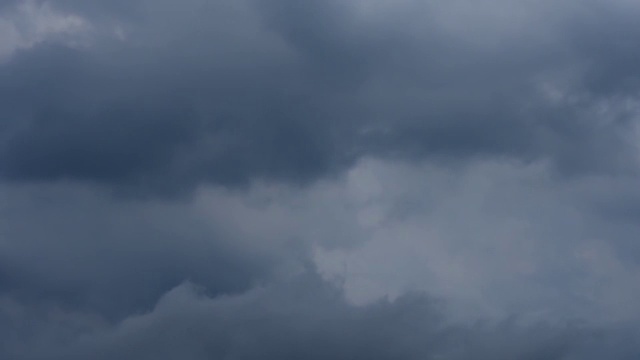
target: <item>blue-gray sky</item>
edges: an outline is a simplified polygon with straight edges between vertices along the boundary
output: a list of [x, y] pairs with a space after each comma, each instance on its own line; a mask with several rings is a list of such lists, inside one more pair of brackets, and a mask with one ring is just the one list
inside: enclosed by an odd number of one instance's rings
[[19, 0], [0, 3], [0, 358], [25, 360], [92, 359], [635, 359], [640, 357], [640, 307], [639, 184], [640, 46], [639, 4], [628, 0], [547, 1], [519, 0], [349, 0], [131, 1]]

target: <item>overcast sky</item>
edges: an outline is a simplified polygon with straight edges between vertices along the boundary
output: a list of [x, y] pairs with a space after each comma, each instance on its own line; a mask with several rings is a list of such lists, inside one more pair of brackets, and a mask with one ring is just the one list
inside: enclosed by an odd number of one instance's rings
[[561, 360], [639, 359], [640, 347], [640, 2], [629, 0], [98, 0], [0, 0], [0, 358], [9, 360], [320, 359]]

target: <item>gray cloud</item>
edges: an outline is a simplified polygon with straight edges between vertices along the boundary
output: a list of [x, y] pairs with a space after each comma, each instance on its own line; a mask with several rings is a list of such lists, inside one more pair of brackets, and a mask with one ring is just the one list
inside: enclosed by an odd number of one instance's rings
[[635, 241], [639, 229], [636, 223], [624, 216], [635, 192], [631, 183], [606, 176], [558, 181], [546, 164], [523, 165], [498, 161], [479, 161], [468, 167], [451, 171], [429, 164], [399, 164], [391, 162], [367, 161], [350, 170], [349, 181], [355, 200], [354, 213], [360, 228], [355, 238], [363, 239], [358, 246], [318, 250], [314, 255], [321, 272], [330, 278], [334, 276], [344, 277], [346, 296], [358, 303], [366, 303], [381, 296], [397, 296], [409, 289], [418, 289], [445, 297], [457, 305], [458, 314], [463, 317], [502, 316], [518, 314], [540, 318], [566, 319], [579, 318], [597, 323], [637, 319], [640, 314], [635, 300], [640, 292], [636, 279], [640, 273], [637, 265], [638, 247]]
[[[100, 359], [171, 359], [175, 358], [202, 359], [216, 358], [239, 359], [331, 359], [421, 359], [425, 358], [444, 359], [596, 359], [584, 351], [594, 343], [607, 344], [602, 340], [619, 338], [615, 332], [598, 333], [575, 325], [521, 324], [516, 320], [495, 324], [480, 324], [464, 326], [447, 323], [437, 302], [421, 296], [407, 295], [391, 303], [384, 301], [364, 307], [354, 307], [345, 303], [338, 290], [314, 276], [304, 275], [285, 282], [255, 289], [242, 295], [212, 299], [198, 293], [198, 288], [187, 283], [175, 288], [163, 296], [152, 311], [131, 317], [115, 326], [96, 325], [78, 336], [63, 327], [80, 327], [93, 324], [77, 313], [76, 323], [57, 325], [63, 329], [36, 327], [33, 346], [22, 350], [18, 344], [8, 344], [9, 354], [15, 359], [79, 359], [89, 357]], [[608, 353], [622, 359], [638, 355], [638, 348], [629, 347]], [[70, 343], [65, 341], [65, 335], [53, 336], [52, 330], [78, 339]]]
[[[489, 0], [479, 5], [457, 0], [361, 1], [99, 1], [53, 0], [24, 2], [0, 1], [0, 41], [0, 357], [13, 359], [280, 358], [509, 359], [632, 359], [640, 354], [633, 340], [638, 333], [638, 231], [637, 60], [638, 6], [624, 0], [575, 2]], [[407, 295], [408, 290], [425, 291], [431, 295]], [[354, 293], [367, 300], [352, 304]]]
[[[634, 23], [624, 22], [612, 29], [610, 20], [591, 21], [588, 15], [573, 21], [565, 11], [550, 19], [548, 33], [518, 27], [508, 38], [502, 32], [471, 33], [475, 24], [468, 30], [437, 15], [450, 9], [442, 2], [404, 4], [387, 18], [364, 14], [353, 3], [280, 1], [267, 3], [207, 4], [194, 1], [178, 6], [169, 2], [130, 5], [145, 9], [135, 20], [123, 20], [127, 40], [96, 40], [90, 47], [72, 48], [51, 44], [19, 52], [0, 69], [3, 117], [2, 177], [15, 181], [82, 180], [159, 193], [188, 191], [201, 182], [240, 186], [256, 179], [305, 182], [344, 170], [363, 155], [408, 159], [423, 158], [460, 160], [491, 156], [512, 157], [523, 160], [550, 159], [566, 174], [620, 171], [631, 156], [621, 140], [630, 126], [604, 83], [598, 79], [624, 78], [635, 72], [625, 43], [616, 34], [635, 32]], [[604, 121], [591, 115], [599, 105], [614, 108]], [[524, 2], [524, 11], [532, 7], [530, 23], [540, 19], [539, 8]], [[561, 99], [552, 100], [540, 86], [554, 87]], [[61, 9], [73, 10], [72, 2], [63, 2]], [[622, 93], [631, 94], [635, 88], [631, 82]], [[78, 7], [77, 11], [91, 19], [92, 13]], [[608, 46], [607, 57], [601, 56], [603, 46]], [[495, 35], [497, 44], [486, 42]]]
[[[161, 202], [115, 201], [96, 194], [89, 189], [77, 189], [65, 186], [45, 189], [31, 187], [4, 189], [2, 209], [2, 238], [0, 242], [0, 293], [7, 294], [27, 303], [40, 304], [56, 304], [66, 309], [78, 309], [114, 319], [149, 308], [162, 293], [188, 279], [207, 287], [211, 294], [231, 293], [245, 290], [256, 282], [268, 279], [276, 259], [274, 254], [256, 252], [233, 244], [233, 235], [210, 224], [211, 220], [187, 204], [169, 204]], [[283, 256], [286, 252], [281, 249], [276, 255]]]
[[[262, 358], [285, 357], [322, 358], [374, 358], [513, 359], [594, 359], [605, 354], [615, 359], [633, 358], [640, 351], [625, 340], [636, 335], [636, 272], [615, 250], [630, 252], [621, 240], [633, 238], [636, 230], [625, 232], [577, 200], [597, 201], [610, 190], [592, 182], [559, 185], [535, 166], [522, 168], [499, 163], [476, 164], [474, 170], [452, 171], [386, 164], [360, 165], [344, 180], [298, 190], [254, 189], [247, 192], [211, 189], [183, 202], [113, 198], [92, 188], [76, 185], [7, 187], [3, 191], [0, 256], [0, 320], [1, 356], [18, 359], [131, 358]], [[424, 280], [424, 289], [447, 300], [435, 300], [424, 295], [402, 295], [355, 306], [343, 298], [358, 285], [347, 272], [337, 286], [320, 279], [309, 259], [314, 246], [358, 251], [381, 248], [381, 256], [351, 264], [351, 272], [362, 271], [371, 278], [391, 270], [401, 275], [388, 285], [403, 288], [403, 281]], [[480, 313], [467, 319], [469, 308], [459, 305], [478, 292], [490, 292], [480, 301], [515, 315], [515, 320], [503, 320]], [[606, 242], [590, 243], [582, 236], [595, 228]], [[571, 254], [574, 250], [585, 250], [585, 262]], [[176, 286], [187, 279], [203, 287]], [[618, 324], [620, 317], [630, 319], [631, 325]], [[577, 217], [571, 210], [577, 206], [582, 210]], [[616, 322], [601, 321], [611, 316]]]

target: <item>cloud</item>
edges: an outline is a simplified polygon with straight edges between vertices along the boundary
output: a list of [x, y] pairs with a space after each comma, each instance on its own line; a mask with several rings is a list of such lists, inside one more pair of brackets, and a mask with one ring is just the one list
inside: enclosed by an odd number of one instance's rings
[[[120, 198], [78, 184], [10, 187], [3, 190], [0, 286], [6, 343], [9, 358], [44, 359], [155, 357], [205, 358], [209, 357], [250, 358], [275, 356], [417, 358], [440, 355], [445, 359], [467, 359], [473, 354], [490, 358], [588, 358], [580, 354], [605, 352], [617, 358], [638, 353], [634, 347], [611, 348], [635, 331], [638, 268], [633, 257], [634, 227], [624, 231], [602, 213], [601, 199], [608, 191], [606, 178], [558, 182], [543, 164], [525, 166], [500, 162], [476, 163], [473, 167], [451, 171], [432, 165], [399, 164], [370, 160], [358, 164], [344, 177], [301, 189], [266, 184], [239, 191], [220, 187], [202, 189], [194, 198], [181, 201]], [[180, 285], [187, 280], [201, 286]]]
[[448, 299], [461, 318], [503, 317], [513, 314], [540, 319], [582, 319], [594, 323], [626, 321], [640, 317], [634, 302], [640, 292], [636, 280], [640, 274], [637, 264], [638, 248], [633, 240], [639, 231], [637, 225], [602, 203], [603, 196], [620, 205], [625, 202], [612, 199], [611, 190], [617, 189], [628, 197], [635, 192], [633, 185], [618, 181], [615, 186], [608, 176], [580, 179], [558, 179], [547, 164], [539, 163], [528, 165], [498, 161], [479, 161], [463, 169], [449, 171], [427, 163], [410, 165], [368, 160], [351, 169], [347, 181], [353, 203], [354, 221], [360, 226], [354, 237], [362, 239], [357, 246], [328, 248], [317, 245], [313, 254], [320, 271], [326, 278], [342, 278], [349, 301], [365, 304], [386, 296], [393, 298], [411, 290], [420, 290]]
[[0, 292], [35, 305], [55, 304], [65, 309], [79, 309], [115, 320], [132, 313], [148, 309], [162, 293], [186, 280], [192, 280], [206, 287], [212, 294], [241, 292], [256, 282], [267, 279], [276, 259], [287, 254], [281, 247], [279, 252], [259, 252], [233, 244], [233, 235], [216, 226], [193, 206], [160, 202], [116, 201], [87, 189], [64, 186], [49, 188], [3, 188], [2, 218], [3, 230], [0, 240]]
[[636, 358], [638, 325], [638, 177], [637, 22], [639, 7], [634, 2], [495, 0], [472, 3], [460, 0], [239, 1], [229, 2], [148, 0], [120, 1], [0, 1], [0, 97], [0, 357], [13, 359], [244, 358], [545, 359]]
[[242, 292], [281, 273], [297, 272], [301, 266], [309, 266], [312, 243], [332, 248], [352, 246], [360, 241], [354, 213], [349, 209], [348, 191], [339, 185], [328, 183], [306, 190], [277, 186], [257, 186], [245, 191], [232, 191], [219, 187], [202, 189], [190, 199], [174, 200], [112, 197], [98, 188], [70, 183], [51, 185], [13, 185], [0, 188], [0, 294], [7, 294], [22, 302], [36, 306], [56, 305], [64, 309], [78, 309], [114, 321], [130, 314], [149, 309], [163, 293], [188, 280], [205, 287], [211, 295]]
[[[467, 327], [449, 323], [441, 315], [442, 310], [436, 301], [422, 296], [408, 295], [391, 302], [382, 301], [365, 307], [355, 307], [344, 302], [338, 290], [309, 274], [281, 283], [254, 289], [241, 295], [210, 298], [200, 293], [195, 285], [183, 284], [164, 294], [153, 310], [147, 313], [133, 316], [114, 326], [97, 326], [76, 336], [76, 342], [56, 341], [48, 331], [61, 329], [36, 329], [33, 346], [21, 350], [19, 345], [13, 344], [14, 353], [8, 353], [18, 359], [71, 359], [91, 357], [98, 359], [171, 359], [176, 358], [201, 359], [216, 358], [239, 359], [300, 359], [354, 359], [413, 359], [424, 358], [447, 359], [511, 359], [515, 358], [538, 359], [575, 359], [592, 342], [602, 342], [594, 331], [572, 325], [524, 324], [513, 321], [496, 324], [478, 324]], [[637, 353], [637, 349], [625, 349], [620, 355], [630, 356]], [[59, 327], [69, 327], [78, 325], [62, 323]], [[77, 324], [84, 320], [78, 317]]]
[[[511, 10], [501, 10], [502, 2], [489, 2], [477, 16], [468, 5], [457, 8], [442, 2], [406, 2], [390, 9], [390, 17], [382, 17], [371, 8], [364, 12], [357, 2], [290, 2], [206, 4], [195, 1], [175, 6], [169, 2], [135, 3], [141, 15], [112, 21], [126, 39], [97, 37], [90, 48], [76, 49], [53, 43], [20, 52], [0, 68], [2, 83], [3, 135], [0, 156], [4, 181], [52, 181], [67, 179], [92, 182], [140, 193], [168, 194], [189, 192], [202, 182], [241, 187], [257, 179], [303, 184], [342, 172], [364, 155], [409, 160], [426, 158], [448, 163], [495, 156], [529, 161], [548, 158], [564, 174], [636, 171], [625, 164], [636, 159], [628, 144], [629, 121], [638, 111], [623, 98], [634, 94], [634, 83], [614, 93], [599, 85], [612, 68], [623, 77], [635, 71], [622, 58], [630, 55], [623, 40], [608, 41], [620, 33], [633, 33], [635, 24], [627, 21], [610, 30], [607, 18], [592, 21], [589, 5], [570, 4], [588, 14], [573, 21], [567, 9], [560, 9], [544, 32], [533, 26], [554, 6], [524, 3]], [[522, 26], [506, 29], [512, 11], [524, 17]], [[77, 4], [71, 1], [50, 5], [70, 12]], [[600, 44], [609, 44], [611, 57], [602, 57]], [[467, 29], [454, 20], [461, 16], [470, 17]], [[84, 5], [76, 11], [97, 22]], [[588, 33], [608, 29], [591, 42]], [[609, 111], [594, 116], [603, 106]]]
[[0, 28], [2, 28], [2, 37], [0, 37], [0, 64], [4, 64], [14, 53], [20, 50], [29, 49], [51, 40], [57, 41], [65, 46], [77, 47], [82, 45], [86, 37], [92, 30], [85, 19], [78, 15], [62, 13], [53, 9], [46, 3], [39, 4], [35, 2], [25, 1], [18, 4], [6, 3], [0, 3], [0, 10], [4, 10], [0, 15]]

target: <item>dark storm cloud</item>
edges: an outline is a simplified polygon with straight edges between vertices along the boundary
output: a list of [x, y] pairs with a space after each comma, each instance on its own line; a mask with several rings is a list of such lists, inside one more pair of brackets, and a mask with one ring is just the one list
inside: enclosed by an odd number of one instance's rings
[[[28, 349], [11, 342], [11, 336], [4, 338], [6, 353], [16, 359], [81, 359], [89, 357], [96, 359], [219, 359], [445, 359], [449, 360], [478, 359], [597, 359], [583, 350], [595, 343], [606, 344], [606, 335], [619, 340], [620, 335], [611, 336], [609, 332], [599, 335], [593, 331], [570, 325], [523, 324], [516, 320], [495, 324], [465, 326], [449, 324], [441, 314], [443, 310], [438, 302], [421, 296], [407, 295], [391, 303], [384, 301], [364, 307], [355, 307], [345, 303], [337, 289], [314, 276], [307, 274], [286, 282], [255, 289], [242, 295], [212, 299], [198, 293], [198, 288], [186, 283], [165, 294], [151, 312], [131, 317], [113, 327], [95, 324], [92, 329], [90, 319], [82, 319], [82, 314], [76, 314], [75, 322], [54, 324], [47, 328], [38, 323], [37, 316], [27, 313], [20, 315], [5, 305], [3, 315], [15, 321], [25, 317], [34, 317], [32, 336], [26, 344], [34, 343]], [[639, 353], [635, 346], [607, 352], [620, 360]], [[71, 331], [74, 327], [81, 330], [76, 334]], [[70, 338], [77, 341], [66, 342]]]
[[[67, 187], [51, 189], [19, 188], [3, 189], [1, 222], [2, 236], [0, 248], [0, 293], [37, 307], [43, 304], [55, 304], [65, 309], [74, 309], [90, 312], [113, 319], [150, 308], [161, 294], [188, 279], [203, 285], [213, 294], [238, 292], [246, 289], [257, 281], [267, 279], [275, 258], [233, 244], [233, 235], [212, 227], [211, 221], [185, 204], [168, 204], [160, 202], [114, 201], [102, 197], [87, 189], [80, 190]], [[279, 255], [287, 253], [283, 249]]]
[[[410, 262], [434, 262], [433, 273], [445, 289], [475, 284], [471, 297], [492, 289], [484, 275], [509, 288], [488, 298], [510, 297], [517, 282], [518, 296], [550, 307], [540, 317], [592, 300], [619, 317], [636, 314], [633, 300], [637, 294], [635, 267], [620, 263], [617, 253], [626, 251], [633, 266], [637, 225], [620, 226], [615, 221], [638, 217], [637, 199], [629, 199], [636, 182], [635, 115], [638, 86], [637, 9], [621, 2], [602, 8], [597, 1], [565, 3], [557, 8], [550, 2], [518, 1], [513, 15], [508, 0], [480, 4], [452, 1], [408, 1], [392, 6], [382, 1], [206, 1], [196, 0], [100, 1], [30, 1], [16, 22], [34, 21], [35, 35], [9, 43], [12, 54], [0, 62], [0, 358], [17, 359], [320, 359], [637, 359], [636, 324], [614, 331], [561, 324], [543, 325], [516, 321], [485, 325], [454, 325], [443, 308], [428, 297], [410, 295], [362, 306], [349, 304], [340, 290], [320, 279], [313, 265], [313, 246], [343, 248], [371, 238], [380, 245], [383, 261], [399, 265], [400, 276], [427, 278]], [[317, 193], [301, 198], [269, 188], [263, 198], [294, 197], [275, 207], [242, 208], [253, 181], [305, 184], [342, 173], [369, 157], [413, 164], [434, 161], [447, 167], [421, 168], [407, 174], [389, 167], [390, 182], [398, 185], [409, 224], [386, 218], [386, 209], [399, 201], [364, 167], [319, 191], [314, 186], [295, 189]], [[442, 177], [418, 177], [486, 158], [517, 160], [510, 163], [540, 161], [541, 167], [513, 174], [491, 167], [477, 173], [453, 172]], [[605, 180], [571, 198], [549, 173]], [[234, 191], [238, 198], [225, 202], [222, 196], [166, 199], [167, 195], [191, 193], [204, 183], [212, 191]], [[69, 12], [83, 19], [87, 25], [47, 37], [46, 30], [63, 28]], [[632, 179], [618, 199], [608, 191], [622, 171]], [[563, 284], [582, 281], [581, 265], [599, 276], [573, 288]], [[0, 0], [1, 15], [10, 20], [17, 2]], [[470, 261], [469, 267], [435, 261], [439, 251], [454, 261]], [[105, 189], [141, 196], [107, 197]], [[588, 233], [596, 238], [591, 246], [579, 247]], [[374, 255], [372, 272], [384, 268]], [[410, 238], [402, 253], [398, 242]], [[203, 286], [202, 294], [186, 280]], [[292, 273], [303, 274], [289, 282]]]
[[204, 58], [193, 64], [188, 62], [175, 64], [171, 54], [156, 54], [139, 59], [142, 67], [132, 67], [128, 64], [106, 64], [92, 54], [56, 47], [48, 47], [18, 55], [2, 70], [4, 107], [8, 113], [4, 124], [6, 139], [2, 150], [3, 173], [7, 178], [28, 180], [70, 178], [111, 183], [128, 183], [138, 186], [167, 186], [179, 190], [180, 186], [204, 179], [221, 183], [243, 183], [253, 176], [264, 176], [302, 180], [318, 176], [330, 170], [339, 155], [331, 153], [330, 132], [318, 119], [323, 108], [316, 112], [308, 97], [291, 93], [290, 74], [279, 64], [234, 63], [222, 65], [223, 69], [203, 69]]
[[[361, 16], [353, 3], [280, 1], [230, 5], [194, 1], [182, 4], [134, 2], [109, 12], [139, 14], [132, 18], [120, 17], [127, 34], [124, 41], [97, 40], [90, 48], [71, 48], [49, 43], [17, 53], [0, 68], [2, 113], [1, 176], [10, 181], [82, 180], [159, 193], [187, 191], [202, 181], [236, 186], [257, 179], [305, 182], [342, 170], [363, 155], [408, 159], [439, 158], [462, 160], [476, 157], [503, 156], [525, 160], [550, 159], [564, 173], [617, 171], [630, 154], [620, 140], [630, 124], [621, 120], [603, 123], [591, 114], [594, 106], [609, 100], [605, 79], [624, 78], [635, 71], [634, 52], [616, 35], [638, 32], [634, 23], [627, 21], [612, 28], [610, 20], [592, 21], [589, 12], [576, 21], [561, 13], [562, 26], [550, 21], [548, 32], [558, 40], [550, 41], [530, 29], [516, 30], [515, 39], [498, 39], [498, 45], [487, 44], [444, 29], [434, 12], [441, 3], [405, 4], [386, 18]], [[540, 79], [553, 80], [558, 73], [577, 71], [576, 76], [568, 78], [567, 95], [584, 99], [580, 102], [552, 102], [535, 86]], [[89, 19], [108, 12], [97, 5], [79, 5], [75, 2], [54, 2], [54, 7], [83, 14]], [[625, 80], [624, 94], [637, 89], [634, 82]], [[612, 57], [600, 55], [604, 46]]]

